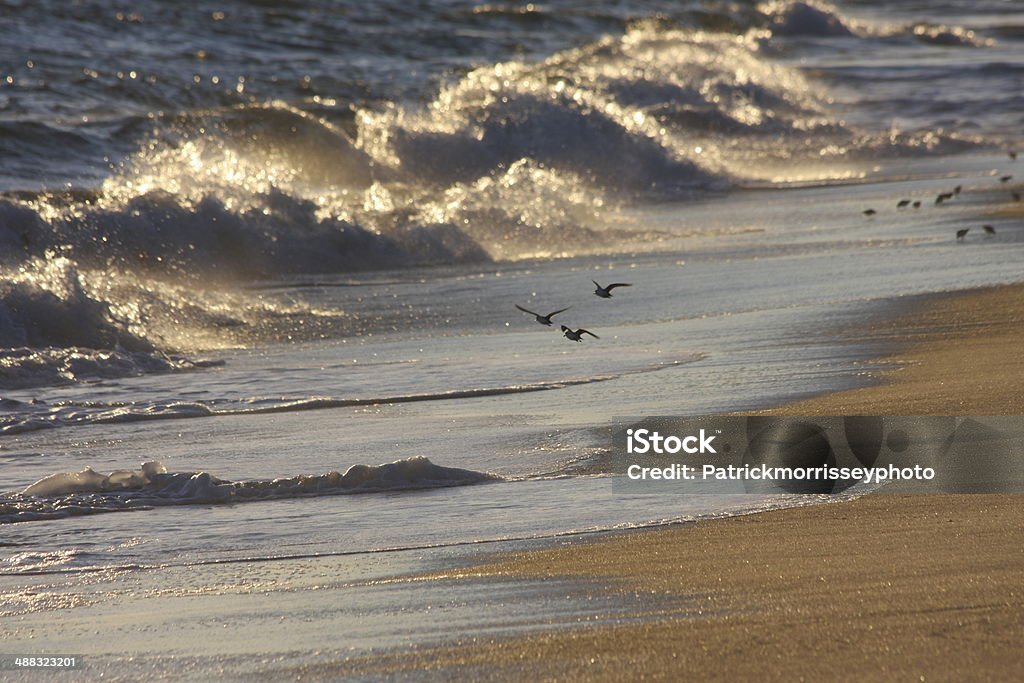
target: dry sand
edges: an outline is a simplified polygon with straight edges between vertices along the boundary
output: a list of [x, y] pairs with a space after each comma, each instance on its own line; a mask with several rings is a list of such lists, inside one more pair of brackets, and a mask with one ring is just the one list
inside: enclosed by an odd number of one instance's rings
[[[477, 639], [449, 646], [348, 661], [345, 668], [352, 673], [392, 676], [419, 670], [484, 679], [607, 680], [1020, 680], [1024, 675], [1024, 495], [874, 495], [851, 502], [799, 508], [647, 532], [623, 534], [563, 547], [501, 556], [482, 566], [438, 576], [436, 580], [457, 580], [459, 576], [568, 577], [600, 581], [597, 590], [662, 595], [670, 612], [630, 621], [609, 617], [603, 625], [537, 632], [511, 638]], [[772, 411], [789, 414], [1024, 414], [1024, 286], [1010, 286], [932, 300], [916, 313], [874, 323], [857, 333], [902, 343], [881, 385], [810, 399]]]

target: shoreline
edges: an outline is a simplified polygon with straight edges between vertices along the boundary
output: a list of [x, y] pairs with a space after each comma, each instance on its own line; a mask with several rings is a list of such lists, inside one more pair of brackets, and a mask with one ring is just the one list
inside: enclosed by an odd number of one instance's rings
[[830, 392], [750, 413], [770, 415], [1015, 415], [1024, 414], [1024, 395], [1017, 391], [1015, 379], [1024, 377], [1024, 359], [1012, 352], [1024, 332], [1024, 283], [972, 289], [925, 297], [920, 306], [907, 311], [902, 306], [890, 314], [870, 319], [856, 332], [859, 342], [881, 343], [892, 350], [886, 356], [868, 362], [887, 366], [880, 374], [881, 381], [867, 386]]
[[[1024, 497], [1012, 494], [885, 495], [662, 528], [624, 532], [558, 547], [499, 554], [479, 564], [423, 578], [436, 581], [568, 579], [597, 584], [599, 593], [624, 595], [659, 594], [682, 606], [627, 621], [610, 614], [588, 626], [458, 642], [346, 661], [353, 673], [399, 675], [417, 670], [455, 674], [468, 671], [485, 679], [504, 680], [528, 675], [546, 680], [620, 680], [624, 678], [773, 679], [1008, 679], [1024, 667], [1020, 639], [1024, 632]], [[1024, 398], [1017, 391], [1017, 378], [1024, 377], [1024, 360], [1017, 351], [1024, 332], [1024, 283], [968, 290], [929, 298], [911, 310], [867, 321], [856, 331], [857, 339], [892, 343], [893, 353], [877, 361], [886, 365], [878, 384], [828, 393], [753, 413], [784, 415], [1010, 415], [1024, 413]]]

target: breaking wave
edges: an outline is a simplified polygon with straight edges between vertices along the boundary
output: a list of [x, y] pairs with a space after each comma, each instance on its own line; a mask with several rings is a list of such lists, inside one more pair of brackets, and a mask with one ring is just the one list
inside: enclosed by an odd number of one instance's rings
[[764, 4], [760, 9], [768, 18], [767, 26], [774, 36], [850, 37], [857, 35], [857, 30], [853, 22], [841, 14], [835, 7], [822, 3], [796, 1], [794, 2], [773, 2]]
[[224, 504], [306, 497], [394, 491], [408, 491], [470, 485], [501, 480], [495, 475], [471, 470], [438, 466], [425, 457], [416, 457], [379, 465], [353, 465], [344, 474], [334, 471], [319, 475], [306, 475], [268, 480], [227, 481], [205, 472], [187, 472], [169, 473], [163, 464], [157, 461], [144, 463], [138, 470], [121, 470], [105, 475], [88, 468], [78, 473], [59, 473], [46, 477], [20, 492], [0, 494], [0, 524], [36, 521], [112, 512], [139, 510], [172, 505]]
[[315, 335], [330, 327], [339, 330], [352, 323], [339, 312], [318, 310], [309, 306], [265, 298], [234, 289], [218, 289], [215, 283], [203, 283], [188, 275], [177, 278], [116, 267], [83, 266], [68, 257], [49, 252], [14, 267], [0, 268], [0, 391], [40, 386], [191, 370], [218, 364], [212, 361], [182, 355], [243, 344], [257, 336], [270, 339], [303, 334]]

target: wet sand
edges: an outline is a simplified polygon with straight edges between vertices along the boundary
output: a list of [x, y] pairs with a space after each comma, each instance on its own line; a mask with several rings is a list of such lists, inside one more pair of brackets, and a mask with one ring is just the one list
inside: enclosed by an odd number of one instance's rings
[[[437, 575], [436, 580], [567, 577], [598, 584], [594, 591], [660, 597], [665, 610], [628, 619], [612, 617], [575, 628], [534, 632], [510, 638], [477, 638], [445, 646], [348, 661], [351, 673], [392, 676], [427, 671], [485, 679], [599, 680], [662, 679], [738, 680], [1014, 680], [1024, 668], [1024, 495], [872, 495], [855, 501], [786, 510], [580, 542], [561, 547], [500, 556], [484, 565]], [[930, 300], [911, 313], [867, 324], [858, 336], [893, 342], [899, 350], [884, 362], [883, 381], [876, 386], [811, 398], [770, 412], [789, 414], [1020, 414], [1024, 405], [1020, 379], [1024, 376], [1024, 286], [1007, 286]]]
[[828, 394], [765, 412], [792, 415], [1024, 415], [1024, 393], [1021, 389], [1024, 371], [1024, 286], [986, 288], [930, 300], [915, 311], [866, 323], [866, 329], [846, 331], [858, 339], [891, 342], [898, 351], [884, 362], [887, 369], [882, 372], [882, 383], [865, 388]]

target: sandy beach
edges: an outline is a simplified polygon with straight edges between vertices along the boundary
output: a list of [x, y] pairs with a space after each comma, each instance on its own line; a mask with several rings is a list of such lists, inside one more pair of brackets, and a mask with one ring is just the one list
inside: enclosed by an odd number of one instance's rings
[[[394, 675], [424, 669], [495, 679], [588, 680], [662, 679], [737, 680], [1011, 680], [1024, 668], [1024, 509], [1020, 495], [899, 496], [873, 495], [851, 501], [612, 536], [550, 549], [500, 556], [484, 565], [436, 575], [438, 581], [491, 577], [597, 580], [603, 592], [663, 595], [670, 613], [627, 620], [609, 618], [591, 625], [500, 639], [474, 639], [449, 646], [350, 662], [358, 673]], [[871, 324], [867, 334], [899, 344], [879, 385], [802, 401], [773, 411], [786, 414], [1019, 414], [1020, 338], [1024, 331], [1024, 287], [1010, 286], [933, 299], [915, 312]]]

